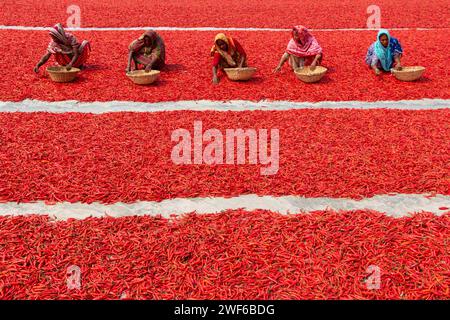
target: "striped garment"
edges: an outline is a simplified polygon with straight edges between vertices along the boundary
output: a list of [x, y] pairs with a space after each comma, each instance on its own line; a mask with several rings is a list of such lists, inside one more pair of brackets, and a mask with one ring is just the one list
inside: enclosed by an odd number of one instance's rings
[[86, 63], [91, 51], [90, 44], [87, 40], [83, 40], [81, 44], [77, 41], [76, 37], [69, 33], [65, 31], [61, 24], [57, 23], [50, 31], [50, 35], [53, 37], [48, 46], [48, 52], [54, 55], [57, 62], [61, 65], [68, 65], [72, 61], [74, 50], [78, 50], [79, 54], [77, 60], [73, 63], [73, 67], [79, 67]]
[[[307, 57], [315, 56], [322, 53], [322, 49], [317, 40], [308, 30], [306, 27], [300, 25], [293, 27], [292, 33], [292, 39], [290, 40], [286, 49], [286, 52], [294, 56], [302, 58]], [[299, 35], [297, 40], [294, 39], [294, 35], [295, 31]]]

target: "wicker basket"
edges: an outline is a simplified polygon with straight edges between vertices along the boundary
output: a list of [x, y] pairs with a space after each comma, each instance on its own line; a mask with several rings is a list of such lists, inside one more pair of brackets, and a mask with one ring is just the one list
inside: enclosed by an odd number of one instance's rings
[[250, 79], [255, 73], [257, 69], [252, 67], [249, 67], [245, 68], [224, 68], [224, 71], [229, 79], [233, 81], [245, 81]]
[[142, 85], [146, 85], [151, 84], [158, 80], [160, 75], [160, 71], [156, 70], [152, 70], [148, 72], [144, 70], [137, 70], [129, 72], [128, 71], [127, 75], [135, 84]]
[[425, 70], [425, 68], [421, 66], [413, 66], [409, 67], [404, 67], [400, 70], [391, 69], [391, 71], [398, 80], [405, 81], [414, 81], [420, 78]]
[[69, 71], [67, 68], [63, 66], [51, 66], [46, 69], [52, 81], [64, 83], [65, 82], [70, 82], [74, 80], [77, 76], [77, 75], [80, 71], [80, 69], [72, 67]]
[[322, 66], [316, 66], [314, 70], [311, 70], [310, 66], [307, 66], [303, 68], [299, 68], [295, 70], [295, 73], [298, 79], [302, 80], [304, 82], [308, 83], [312, 83], [320, 81], [327, 71], [327, 68], [326, 68]]

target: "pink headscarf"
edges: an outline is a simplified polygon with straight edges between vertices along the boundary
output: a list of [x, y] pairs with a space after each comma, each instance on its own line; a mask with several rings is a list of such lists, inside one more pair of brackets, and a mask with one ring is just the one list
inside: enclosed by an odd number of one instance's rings
[[294, 27], [292, 31], [292, 35], [296, 30], [298, 33], [299, 41], [295, 41], [293, 37], [288, 44], [286, 51], [290, 54], [300, 57], [313, 56], [322, 53], [322, 49], [314, 36], [310, 33], [306, 27], [300, 25]]
[[59, 53], [68, 54], [73, 53], [73, 48], [78, 48], [79, 44], [76, 38], [71, 34], [65, 31], [61, 24], [57, 23], [50, 31], [49, 34], [57, 39], [57, 43], [53, 38], [48, 45], [48, 51], [53, 54]]

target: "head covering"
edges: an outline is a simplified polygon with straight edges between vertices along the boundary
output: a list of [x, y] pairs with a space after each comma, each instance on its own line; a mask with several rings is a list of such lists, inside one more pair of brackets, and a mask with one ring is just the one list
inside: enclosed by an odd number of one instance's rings
[[[290, 54], [300, 57], [313, 56], [321, 53], [322, 49], [314, 36], [310, 33], [306, 27], [300, 25], [293, 27], [292, 33], [292, 38], [288, 44], [286, 51]], [[298, 32], [298, 41], [294, 40], [294, 32]]]
[[[214, 44], [212, 48], [211, 49], [211, 55], [213, 55], [217, 52], [225, 59], [230, 66], [235, 66], [236, 64], [232, 57], [235, 53], [236, 49], [232, 37], [227, 37], [224, 33], [220, 33], [215, 36]], [[221, 40], [226, 43], [228, 48], [227, 51], [223, 51], [217, 44], [217, 40]]]
[[[393, 61], [393, 58], [390, 46], [391, 38], [391, 37], [388, 30], [386, 29], [380, 29], [377, 36], [377, 41], [375, 42], [374, 51], [380, 62], [382, 67], [385, 71], [389, 71]], [[386, 47], [383, 46], [380, 40], [381, 35], [386, 35], [388, 38], [388, 46]]]
[[54, 27], [50, 29], [49, 34], [53, 37], [49, 44], [48, 49], [49, 52], [54, 54], [57, 53], [63, 53], [67, 54], [72, 53], [74, 47], [79, 46], [77, 39], [71, 34], [65, 31], [62, 25], [59, 23], [54, 26]]
[[156, 40], [158, 36], [158, 34], [153, 30], [149, 30], [144, 33], [136, 40], [135, 40], [130, 44], [129, 49], [130, 50], [134, 52], [139, 52], [145, 45], [145, 37], [147, 37], [151, 39], [152, 43], [152, 45], [155, 45], [156, 44]]

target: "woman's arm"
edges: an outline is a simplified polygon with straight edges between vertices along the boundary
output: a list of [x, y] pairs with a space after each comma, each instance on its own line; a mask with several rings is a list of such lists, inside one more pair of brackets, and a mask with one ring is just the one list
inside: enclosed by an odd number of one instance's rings
[[235, 39], [234, 41], [235, 47], [240, 56], [240, 60], [238, 61], [237, 62], [237, 67], [241, 69], [247, 57], [247, 55], [241, 44]]
[[246, 57], [247, 59], [247, 54], [244, 49], [240, 43], [240, 42], [235, 39], [234, 40], [234, 45], [236, 49], [236, 50], [239, 54], [239, 61], [235, 61], [237, 65], [238, 68], [242, 68], [242, 67], [244, 64]]
[[381, 74], [379, 73], [381, 73], [376, 64], [372, 64], [371, 67], [374, 71], [377, 76]]
[[241, 68], [242, 68], [243, 65], [246, 58], [246, 56], [241, 56], [238, 67]]
[[215, 84], [218, 84], [219, 82], [219, 80], [217, 74], [218, 67], [217, 66], [213, 66], [212, 70], [213, 76], [212, 82]]
[[37, 64], [34, 69], [34, 72], [37, 73], [39, 72], [39, 68], [47, 62], [51, 56], [51, 54], [52, 53], [48, 52], [42, 56], [40, 60]]
[[153, 66], [158, 59], [159, 58], [155, 58], [157, 57], [153, 55], [152, 56], [150, 63], [148, 63], [145, 67], [145, 71], [149, 72], [150, 71], [152, 70]]
[[146, 71], [151, 71], [153, 67], [153, 66], [161, 57], [161, 45], [158, 41], [158, 44], [152, 49], [151, 56], [151, 60], [150, 62], [145, 68]]
[[133, 51], [130, 50], [128, 56], [128, 61], [127, 65], [126, 72], [130, 72], [131, 70], [131, 64], [133, 57], [133, 53], [134, 55]]
[[72, 67], [74, 63], [75, 63], [79, 56], [79, 52], [78, 47], [74, 47], [73, 50], [73, 54], [74, 52], [72, 59], [70, 63], [66, 66], [67, 70], [70, 70]]
[[319, 59], [321, 58], [322, 54], [320, 53], [316, 55], [314, 60], [313, 61], [311, 65], [311, 70], [314, 70], [316, 66]]
[[218, 75], [217, 75], [221, 59], [222, 59], [220, 54], [217, 52], [215, 52], [213, 56], [213, 65], [212, 69], [213, 77], [212, 81], [214, 84], [218, 84], [219, 82]]
[[374, 44], [372, 44], [368, 49], [365, 60], [366, 64], [370, 66], [370, 68], [374, 71], [377, 76], [381, 73], [377, 66], [378, 60], [374, 52]]
[[394, 55], [395, 67], [396, 70], [402, 70], [401, 61], [401, 56], [403, 55], [399, 54], [395, 54], [397, 55]]
[[275, 73], [281, 71], [281, 69], [284, 64], [289, 58], [290, 54], [286, 52], [285, 52], [282, 57], [278, 65], [273, 71], [273, 73]]

